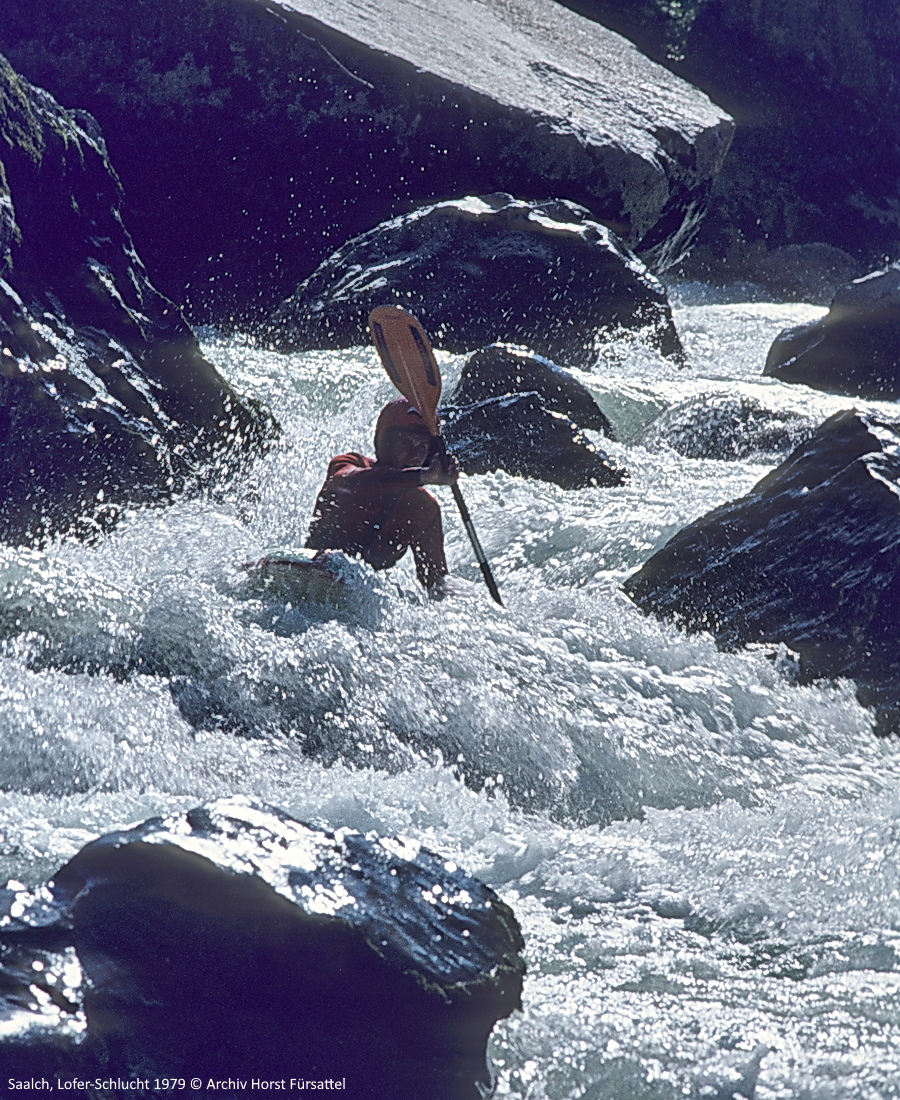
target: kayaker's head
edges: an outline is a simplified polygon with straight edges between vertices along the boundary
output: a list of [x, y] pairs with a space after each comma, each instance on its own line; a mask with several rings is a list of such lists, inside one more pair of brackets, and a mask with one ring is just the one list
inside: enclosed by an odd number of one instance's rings
[[422, 467], [427, 461], [432, 437], [418, 411], [403, 397], [387, 403], [379, 415], [375, 430], [375, 453], [378, 461], [396, 468]]

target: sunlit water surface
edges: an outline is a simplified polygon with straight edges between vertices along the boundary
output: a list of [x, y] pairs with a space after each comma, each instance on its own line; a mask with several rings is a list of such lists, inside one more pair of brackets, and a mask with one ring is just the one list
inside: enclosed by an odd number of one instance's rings
[[[461, 482], [507, 604], [501, 611], [487, 599], [450, 499], [443, 496], [451, 570], [468, 583], [441, 605], [422, 600], [409, 565], [363, 580], [362, 598], [343, 611], [294, 606], [253, 589], [242, 566], [270, 546], [299, 545], [330, 454], [369, 449], [374, 415], [392, 392], [371, 350], [282, 356], [207, 333], [206, 352], [238, 387], [270, 404], [285, 429], [281, 445], [222, 497], [135, 513], [93, 547], [64, 542], [40, 553], [0, 547], [0, 877], [38, 884], [94, 835], [216, 797], [243, 792], [319, 824], [416, 837], [494, 886], [515, 911], [525, 932], [528, 967], [523, 1013], [499, 1025], [492, 1043], [500, 1096], [536, 1100], [667, 1100], [678, 1096], [831, 1099], [900, 1097], [900, 754], [894, 741], [879, 741], [848, 683], [798, 687], [790, 654], [774, 647], [723, 655], [706, 636], [686, 636], [639, 613], [620, 592], [621, 581], [675, 531], [717, 504], [744, 493], [794, 444], [846, 401], [761, 378], [765, 352], [777, 331], [821, 312], [805, 305], [717, 304], [683, 287], [676, 317], [690, 360], [682, 371], [637, 344], [615, 342], [593, 372], [581, 374], [615, 424], [619, 441], [606, 446], [632, 473], [627, 487], [570, 492], [498, 473]], [[757, 413], [740, 425], [728, 411], [739, 398]], [[459, 369], [458, 357], [440, 356], [448, 388]], [[730, 458], [694, 457], [725, 439]]]

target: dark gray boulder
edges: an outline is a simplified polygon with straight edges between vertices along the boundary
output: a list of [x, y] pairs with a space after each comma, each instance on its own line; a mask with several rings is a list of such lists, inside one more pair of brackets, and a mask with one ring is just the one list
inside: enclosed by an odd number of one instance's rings
[[[827, 306], [840, 286], [864, 274], [866, 269], [858, 260], [839, 248], [820, 242], [790, 244], [770, 249], [762, 242], [753, 242], [735, 251], [721, 268], [709, 269], [713, 279], [749, 284], [756, 297], [771, 301], [795, 301]], [[701, 264], [696, 263], [697, 273], [702, 275]], [[705, 252], [700, 248], [698, 258]]]
[[495, 343], [479, 349], [468, 357], [463, 367], [457, 384], [447, 398], [449, 405], [468, 405], [495, 397], [503, 397], [519, 393], [537, 393], [546, 409], [564, 414], [580, 428], [601, 432], [609, 438], [614, 438], [612, 425], [589, 392], [573, 375], [545, 357], [534, 353], [530, 349], [512, 344]]
[[548, 481], [567, 489], [616, 486], [628, 481], [627, 471], [588, 439], [583, 430], [595, 430], [613, 438], [612, 426], [587, 389], [569, 372], [524, 347], [497, 343], [474, 352], [465, 362], [458, 383], [441, 409], [446, 442], [466, 473], [479, 474], [502, 469], [514, 475]]
[[682, 350], [664, 288], [620, 241], [581, 207], [563, 200], [525, 202], [505, 193], [441, 202], [389, 221], [348, 242], [332, 255], [275, 311], [267, 327], [267, 336], [283, 349], [348, 347], [365, 343], [368, 313], [379, 304], [396, 304], [416, 314], [439, 348], [464, 353], [494, 342], [522, 344], [557, 362], [589, 369], [595, 365], [604, 341], [625, 331], [638, 331], [663, 353], [680, 361]]
[[197, 479], [201, 466], [229, 468], [245, 449], [259, 449], [273, 426], [259, 408], [239, 398], [205, 358], [177, 308], [153, 288], [122, 221], [123, 195], [94, 123], [62, 109], [49, 94], [23, 81], [0, 57], [0, 441], [0, 539], [26, 541], [73, 527], [88, 531], [112, 518], [121, 503], [163, 500]]
[[129, 226], [156, 285], [190, 310], [192, 319], [220, 322], [263, 318], [345, 240], [416, 205], [459, 195], [509, 190], [530, 199], [559, 193], [591, 210], [657, 270], [673, 265], [688, 250], [707, 209], [709, 193], [730, 142], [731, 122], [706, 96], [645, 58], [630, 43], [548, 0], [387, 0], [375, 6], [345, 0], [166, 0], [130, 5], [126, 20], [117, 0], [5, 0], [0, 7], [0, 47], [22, 73], [66, 103], [87, 109], [99, 120], [129, 199]]
[[748, 394], [699, 393], [668, 408], [629, 441], [657, 453], [670, 449], [688, 458], [734, 461], [750, 459], [777, 462], [814, 434], [817, 424], [812, 418], [799, 413], [770, 408]]
[[446, 406], [442, 408], [443, 434], [449, 449], [458, 460], [465, 473], [480, 474], [503, 470], [513, 475], [552, 482], [567, 490], [594, 487], [612, 487], [626, 483], [629, 479], [626, 469], [592, 443], [567, 416], [547, 409], [537, 393], [524, 393], [490, 399], [466, 406]]
[[755, 263], [760, 253], [792, 244], [826, 243], [841, 249], [870, 268], [896, 247], [900, 234], [900, 209], [896, 201], [896, 181], [900, 173], [900, 146], [895, 138], [900, 127], [900, 24], [895, 6], [875, 0], [754, 0], [688, 0], [672, 5], [658, 0], [563, 0], [566, 4], [630, 38], [646, 53], [703, 90], [736, 118], [735, 142], [715, 188], [715, 200], [688, 265], [694, 274], [731, 281], [748, 259]]
[[[41, 1060], [56, 1040], [55, 1065], [68, 1074], [102, 1065], [104, 1077], [200, 1077], [205, 1097], [209, 1078], [245, 1081], [233, 1094], [256, 1095], [247, 1083], [254, 1078], [291, 1080], [342, 1081], [347, 1094], [370, 1100], [478, 1100], [487, 1081], [486, 1041], [496, 1021], [519, 1006], [523, 971], [521, 937], [513, 914], [489, 888], [459, 872], [452, 864], [411, 842], [367, 837], [347, 830], [332, 834], [304, 825], [271, 808], [232, 798], [98, 839], [87, 846], [57, 873], [50, 888], [30, 897], [14, 889], [0, 894], [0, 977], [31, 974], [63, 1006], [53, 1027], [40, 1028], [40, 999], [32, 991], [27, 1009], [15, 1002], [15, 981], [0, 984], [0, 1058], [23, 1076], [46, 1074], [48, 1063]], [[54, 985], [45, 978], [67, 958], [70, 977]], [[67, 1034], [80, 1019], [81, 1041]]]
[[746, 496], [719, 507], [681, 531], [626, 581], [624, 589], [641, 608], [690, 630], [708, 630], [727, 648], [754, 642], [784, 643], [799, 654], [802, 677], [852, 677], [858, 682], [861, 701], [875, 705], [883, 731], [896, 729], [900, 694], [900, 662], [896, 642], [896, 626], [900, 612], [900, 432], [897, 427], [851, 410], [836, 414]]
[[900, 397], [900, 266], [894, 265], [847, 284], [835, 294], [828, 313], [818, 320], [782, 331], [770, 347], [763, 373], [786, 382], [804, 384], [816, 389], [865, 398], [894, 400]]

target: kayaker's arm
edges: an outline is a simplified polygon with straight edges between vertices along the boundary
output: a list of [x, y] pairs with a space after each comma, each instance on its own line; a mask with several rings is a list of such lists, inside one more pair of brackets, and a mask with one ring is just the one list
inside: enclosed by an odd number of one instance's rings
[[367, 485], [382, 488], [395, 488], [399, 491], [408, 488], [415, 488], [427, 485], [453, 485], [458, 480], [459, 472], [458, 462], [450, 456], [446, 469], [438, 454], [425, 466], [399, 469], [379, 462], [367, 468], [349, 464], [333, 473], [334, 478], [352, 477], [356, 486], [363, 487]]

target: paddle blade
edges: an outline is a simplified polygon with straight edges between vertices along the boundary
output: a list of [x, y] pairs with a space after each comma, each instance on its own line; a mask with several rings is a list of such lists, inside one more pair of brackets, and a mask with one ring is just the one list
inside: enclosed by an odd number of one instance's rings
[[369, 314], [369, 331], [383, 365], [392, 382], [402, 395], [415, 406], [432, 435], [437, 437], [440, 433], [437, 409], [441, 393], [441, 380], [439, 370], [428, 337], [415, 317], [397, 306], [379, 306]]
[[[441, 380], [439, 370], [427, 336], [416, 318], [399, 307], [379, 306], [369, 314], [369, 327], [372, 339], [388, 375], [395, 386], [406, 399], [417, 408], [433, 437], [441, 437], [437, 409], [441, 392]], [[478, 539], [458, 485], [452, 484], [452, 492], [487, 586], [493, 599], [502, 606], [502, 602], [487, 559]], [[446, 466], [446, 453], [442, 439], [437, 438], [437, 446]]]

